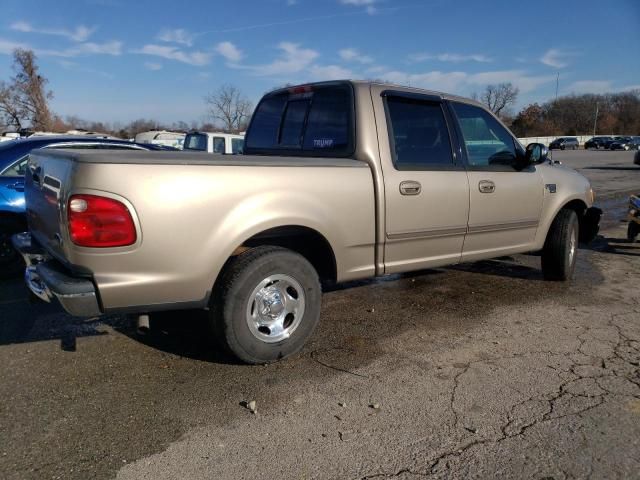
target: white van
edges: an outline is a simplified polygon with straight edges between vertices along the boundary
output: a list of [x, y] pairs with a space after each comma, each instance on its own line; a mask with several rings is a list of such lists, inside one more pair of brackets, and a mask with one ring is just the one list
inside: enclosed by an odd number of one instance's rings
[[182, 149], [186, 134], [185, 133], [162, 130], [152, 130], [150, 131], [138, 133], [135, 137], [135, 143], [162, 145]]
[[244, 146], [244, 134], [234, 134], [211, 132], [191, 132], [186, 135], [184, 143], [184, 150], [201, 151], [205, 151], [210, 153], [223, 154], [242, 154]]

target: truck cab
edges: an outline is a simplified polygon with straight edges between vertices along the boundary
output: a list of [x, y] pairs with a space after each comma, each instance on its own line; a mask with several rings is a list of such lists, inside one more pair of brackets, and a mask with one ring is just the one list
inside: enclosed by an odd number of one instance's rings
[[244, 135], [240, 134], [233, 134], [217, 132], [191, 132], [186, 135], [183, 146], [185, 150], [206, 152], [216, 154], [222, 154], [235, 155], [243, 153], [244, 141]]

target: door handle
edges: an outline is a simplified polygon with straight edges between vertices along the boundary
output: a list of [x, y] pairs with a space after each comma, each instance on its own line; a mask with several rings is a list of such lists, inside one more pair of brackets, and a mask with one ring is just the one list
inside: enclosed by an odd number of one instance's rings
[[496, 187], [494, 182], [489, 180], [481, 180], [479, 183], [479, 191], [482, 193], [492, 193], [494, 192]]
[[402, 195], [416, 195], [420, 194], [421, 190], [421, 184], [416, 181], [404, 181], [400, 183], [399, 190]]
[[18, 191], [19, 192], [23, 192], [24, 190], [24, 182], [16, 182], [16, 183], [8, 185], [7, 188]]

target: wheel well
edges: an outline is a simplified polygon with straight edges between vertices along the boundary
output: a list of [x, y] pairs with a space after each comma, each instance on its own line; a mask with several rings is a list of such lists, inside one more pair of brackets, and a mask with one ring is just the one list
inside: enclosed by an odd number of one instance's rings
[[585, 213], [587, 209], [587, 205], [581, 200], [576, 199], [569, 202], [562, 207], [562, 209], [567, 209], [575, 211], [579, 221], [580, 230], [582, 230], [583, 224], [585, 217]]
[[307, 259], [317, 271], [322, 282], [335, 282], [337, 278], [337, 267], [334, 252], [325, 237], [315, 230], [307, 227], [297, 226], [282, 226], [267, 230], [255, 235], [244, 242], [234, 253], [240, 253], [248, 248], [264, 245], [274, 245], [289, 249], [298, 253]]
[[574, 210], [576, 213], [579, 219], [582, 219], [587, 208], [587, 205], [581, 200], [577, 200], [577, 199], [569, 202], [562, 207], [562, 209], [567, 209]]

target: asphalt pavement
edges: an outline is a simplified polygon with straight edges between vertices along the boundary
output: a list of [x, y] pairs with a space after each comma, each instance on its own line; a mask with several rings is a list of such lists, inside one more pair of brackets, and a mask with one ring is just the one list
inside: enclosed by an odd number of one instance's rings
[[[54, 305], [31, 304], [20, 280], [0, 283], [0, 478], [7, 479], [208, 479], [521, 478], [544, 479], [595, 478], [640, 478], [640, 244], [625, 241], [624, 205], [627, 193], [640, 187], [640, 168], [632, 165], [632, 152], [553, 152], [554, 158], [590, 177], [605, 211], [604, 228], [594, 245], [580, 249], [575, 281], [569, 284], [542, 281], [538, 256], [522, 255], [344, 285], [325, 294], [320, 326], [303, 352], [288, 360], [268, 366], [242, 366], [212, 348], [204, 315], [178, 311], [153, 317], [151, 335], [140, 338], [124, 317], [72, 319]], [[255, 414], [246, 406], [255, 400]]]

